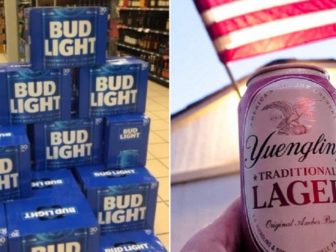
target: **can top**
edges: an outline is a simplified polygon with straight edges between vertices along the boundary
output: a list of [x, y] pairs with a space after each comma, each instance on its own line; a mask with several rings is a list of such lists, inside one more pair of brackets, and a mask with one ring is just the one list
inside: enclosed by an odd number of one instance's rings
[[[302, 70], [298, 73], [307, 74], [313, 74], [321, 76], [329, 80], [329, 76], [327, 72], [322, 68], [312, 65], [304, 64], [292, 63], [289, 63], [285, 64], [279, 64], [261, 68], [254, 73], [250, 77], [247, 81], [247, 86], [253, 81], [257, 78], [267, 74], [268, 76], [284, 74], [289, 73], [296, 73], [293, 71], [288, 70], [290, 69], [300, 69]], [[287, 70], [286, 72], [283, 70]]]

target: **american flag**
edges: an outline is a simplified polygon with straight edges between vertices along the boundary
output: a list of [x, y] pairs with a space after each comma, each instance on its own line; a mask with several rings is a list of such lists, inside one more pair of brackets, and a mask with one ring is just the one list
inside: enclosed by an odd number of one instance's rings
[[332, 37], [336, 35], [336, 0], [259, 0], [195, 0], [196, 5], [201, 15], [205, 25], [222, 62], [228, 62], [303, 44]]

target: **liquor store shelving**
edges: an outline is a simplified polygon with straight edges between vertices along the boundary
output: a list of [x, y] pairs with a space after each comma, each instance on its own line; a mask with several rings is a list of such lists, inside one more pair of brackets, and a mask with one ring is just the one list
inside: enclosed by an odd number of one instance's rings
[[136, 51], [144, 53], [153, 55], [157, 56], [161, 56], [161, 54], [151, 51], [143, 49], [130, 45], [126, 44], [127, 43], [122, 43], [118, 42], [118, 46], [123, 47]]
[[168, 8], [169, 6], [169, 0], [119, 0], [119, 5], [120, 7], [129, 8]]
[[132, 55], [141, 58], [149, 63], [150, 72], [149, 78], [165, 86], [169, 86], [169, 14], [168, 1], [146, 0], [125, 0], [120, 2], [118, 7], [120, 19], [118, 26], [119, 40], [117, 44], [120, 54], [127, 55]]
[[119, 24], [118, 29], [124, 29], [133, 30], [144, 33], [151, 33], [160, 34], [168, 36], [169, 34], [169, 32], [168, 31], [164, 31], [147, 28], [141, 27], [132, 27], [124, 25], [120, 25]]
[[123, 10], [128, 10], [132, 11], [130, 10], [137, 11], [165, 11], [165, 12], [170, 10], [167, 8], [157, 8], [141, 7], [120, 7], [118, 8], [122, 11]]
[[169, 81], [168, 78], [161, 77], [151, 73], [150, 72], [149, 76], [151, 79], [157, 82], [159, 82], [163, 84], [168, 86], [169, 85]]

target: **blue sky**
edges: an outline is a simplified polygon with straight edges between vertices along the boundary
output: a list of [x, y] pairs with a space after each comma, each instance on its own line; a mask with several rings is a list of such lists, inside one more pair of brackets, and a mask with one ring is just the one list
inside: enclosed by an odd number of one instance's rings
[[[223, 66], [220, 62], [200, 18], [192, 0], [171, 0], [171, 9], [170, 13], [171, 27], [170, 35], [171, 47], [171, 68], [170, 87], [171, 97], [170, 102], [171, 114], [175, 113], [184, 108], [189, 104], [196, 101], [228, 84], [229, 80]], [[253, 72], [256, 68], [269, 62], [275, 59], [284, 58], [313, 59], [336, 58], [336, 39], [330, 39], [324, 41], [310, 44], [264, 55], [230, 63], [230, 67], [236, 79]]]

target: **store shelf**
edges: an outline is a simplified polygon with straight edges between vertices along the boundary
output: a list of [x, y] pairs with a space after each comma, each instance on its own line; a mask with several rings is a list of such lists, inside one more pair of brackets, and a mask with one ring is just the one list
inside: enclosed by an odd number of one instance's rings
[[169, 32], [167, 31], [162, 31], [148, 28], [138, 27], [132, 27], [124, 25], [120, 25], [119, 24], [118, 29], [123, 29], [132, 30], [143, 33], [152, 33], [164, 35], [168, 36], [169, 34]]
[[150, 54], [158, 56], [161, 56], [161, 54], [151, 51], [139, 48], [135, 46], [130, 45], [118, 42], [117, 45], [123, 47], [136, 51], [138, 51], [144, 53]]
[[158, 84], [163, 84], [164, 86], [169, 87], [169, 79], [164, 78], [151, 73], [149, 73], [149, 78], [154, 81], [160, 83]]
[[168, 6], [167, 8], [155, 8], [139, 7], [118, 7], [120, 11], [127, 10], [142, 11], [164, 11], [168, 12], [169, 10]]
[[162, 77], [162, 72], [169, 71], [169, 31], [167, 27], [169, 26], [169, 7], [164, 6], [158, 7], [138, 7], [140, 6], [135, 4], [141, 1], [135, 0], [133, 1], [129, 0], [129, 5], [134, 7], [119, 6], [118, 8], [120, 15], [120, 23], [118, 24], [119, 36], [119, 43], [117, 43], [120, 53], [134, 56], [148, 62], [152, 71], [154, 71], [149, 73], [149, 79], [165, 87], [169, 87], [169, 79]]
[[23, 5], [30, 5], [33, 3], [30, 1], [21, 1], [19, 2], [18, 3], [18, 4]]

